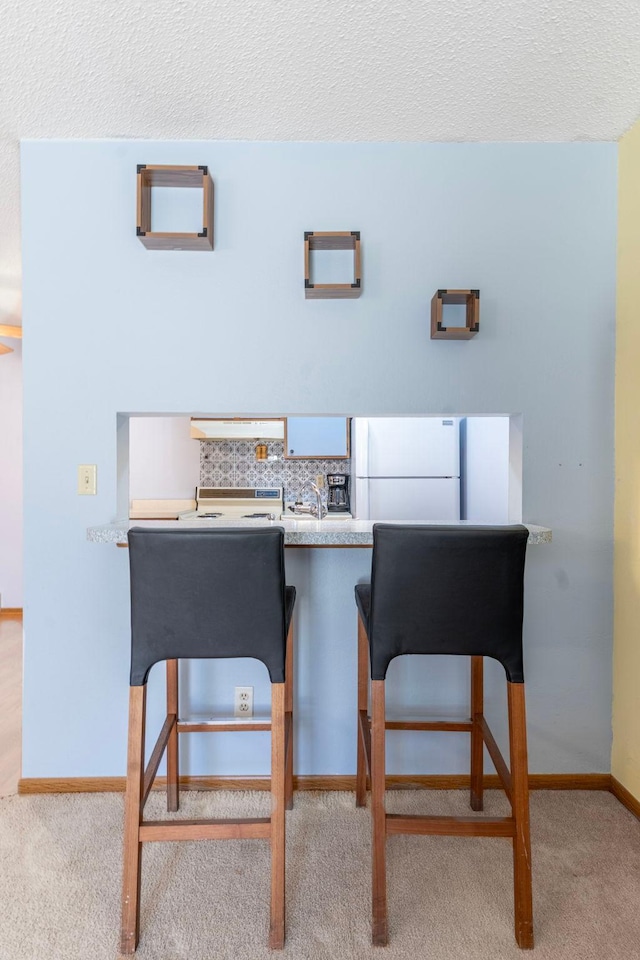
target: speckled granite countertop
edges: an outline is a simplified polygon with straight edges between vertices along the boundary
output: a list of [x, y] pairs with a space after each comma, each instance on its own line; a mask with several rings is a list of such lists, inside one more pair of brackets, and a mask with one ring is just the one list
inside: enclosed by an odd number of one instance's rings
[[[285, 529], [285, 546], [371, 547], [373, 543], [372, 528], [374, 522], [361, 520], [287, 520], [269, 522], [269, 526], [279, 526]], [[116, 522], [99, 526], [95, 526], [87, 528], [87, 539], [92, 542], [127, 545], [127, 531], [132, 527], [171, 529], [201, 529], [209, 527], [223, 527], [227, 528], [265, 526], [265, 520], [208, 521], [200, 519], [192, 521], [138, 520]], [[529, 533], [528, 544], [538, 544], [551, 542], [552, 532], [550, 528], [526, 523]]]

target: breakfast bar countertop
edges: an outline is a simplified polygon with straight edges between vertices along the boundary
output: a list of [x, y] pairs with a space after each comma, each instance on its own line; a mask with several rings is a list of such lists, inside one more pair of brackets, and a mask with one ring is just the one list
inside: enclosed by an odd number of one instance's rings
[[[283, 520], [275, 521], [255, 520], [209, 520], [198, 519], [193, 521], [159, 520], [125, 520], [87, 528], [87, 539], [92, 542], [116, 544], [122, 546], [127, 545], [127, 531], [133, 527], [168, 529], [199, 529], [223, 526], [227, 528], [263, 526], [281, 526], [285, 532], [285, 546], [316, 547], [373, 547], [372, 520]], [[549, 527], [525, 523], [529, 531], [528, 544], [539, 544], [552, 542], [552, 531]]]

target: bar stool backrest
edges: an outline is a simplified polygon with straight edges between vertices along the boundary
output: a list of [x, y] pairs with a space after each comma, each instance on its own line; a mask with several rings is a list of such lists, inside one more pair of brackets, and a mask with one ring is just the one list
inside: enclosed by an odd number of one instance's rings
[[449, 654], [493, 657], [502, 663], [511, 682], [523, 682], [522, 638], [524, 565], [528, 530], [523, 525], [492, 527], [484, 526], [438, 526], [375, 524], [373, 528], [374, 545], [373, 549], [369, 635], [372, 679], [384, 679], [390, 660], [403, 654]]
[[166, 659], [253, 657], [266, 664], [272, 683], [284, 682], [286, 630], [284, 551], [284, 530], [279, 527], [250, 529], [172, 530], [133, 528], [128, 533], [131, 583], [131, 686], [143, 685], [153, 664]]

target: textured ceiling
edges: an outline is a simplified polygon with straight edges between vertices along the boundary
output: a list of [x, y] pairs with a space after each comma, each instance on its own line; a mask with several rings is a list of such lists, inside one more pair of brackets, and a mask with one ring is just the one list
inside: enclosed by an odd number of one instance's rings
[[234, 139], [500, 141], [616, 140], [640, 115], [640, 2], [631, 0], [285, 0], [0, 0], [0, 322], [13, 311], [20, 280], [18, 143], [21, 138], [85, 138]]

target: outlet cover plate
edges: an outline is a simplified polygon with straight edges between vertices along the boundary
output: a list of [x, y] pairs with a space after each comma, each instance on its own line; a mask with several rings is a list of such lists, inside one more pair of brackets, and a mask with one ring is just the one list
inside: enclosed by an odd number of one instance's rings
[[253, 686], [236, 686], [234, 689], [234, 716], [244, 718], [253, 717]]

